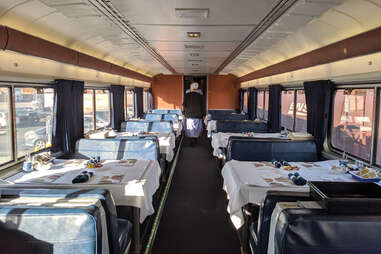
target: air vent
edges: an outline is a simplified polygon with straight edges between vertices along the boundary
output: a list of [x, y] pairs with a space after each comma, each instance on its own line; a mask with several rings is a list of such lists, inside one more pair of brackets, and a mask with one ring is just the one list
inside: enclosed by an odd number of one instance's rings
[[176, 17], [181, 18], [191, 18], [195, 19], [196, 18], [200, 19], [204, 19], [208, 18], [209, 12], [209, 8], [175, 8]]
[[198, 66], [200, 64], [192, 64], [192, 66]]
[[204, 47], [204, 45], [185, 45], [183, 46], [187, 49], [203, 49]]
[[189, 59], [188, 62], [202, 62], [202, 60], [200, 59]]

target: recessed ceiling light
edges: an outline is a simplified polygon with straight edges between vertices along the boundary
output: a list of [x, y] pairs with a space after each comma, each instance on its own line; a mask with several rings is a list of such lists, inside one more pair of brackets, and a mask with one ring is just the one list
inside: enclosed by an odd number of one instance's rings
[[209, 12], [209, 8], [175, 8], [175, 12], [177, 17], [180, 18], [199, 18], [204, 19], [208, 18]]
[[198, 57], [199, 55], [199, 53], [190, 53], [190, 56], [193, 57]]
[[183, 46], [187, 49], [203, 49], [204, 47], [204, 45], [185, 45]]
[[199, 38], [201, 34], [199, 33], [201, 32], [187, 32], [188, 37], [193, 38]]

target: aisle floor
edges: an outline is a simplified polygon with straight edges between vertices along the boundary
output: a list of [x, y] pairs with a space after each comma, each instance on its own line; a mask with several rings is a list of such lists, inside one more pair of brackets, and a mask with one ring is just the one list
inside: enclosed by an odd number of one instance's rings
[[151, 254], [194, 253], [227, 253], [231, 254], [240, 253], [240, 246], [237, 234], [231, 222], [226, 209], [227, 202], [226, 195], [222, 188], [220, 175], [210, 149], [209, 140], [203, 135], [195, 146], [190, 146], [190, 140], [185, 137], [168, 196]]

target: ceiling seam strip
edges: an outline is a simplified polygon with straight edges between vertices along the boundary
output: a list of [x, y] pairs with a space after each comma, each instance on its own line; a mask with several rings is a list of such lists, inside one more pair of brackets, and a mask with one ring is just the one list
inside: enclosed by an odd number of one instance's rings
[[218, 74], [220, 72], [228, 65], [241, 53], [249, 46], [264, 32], [290, 8], [300, 0], [279, 0], [275, 7], [263, 18], [260, 22], [250, 33], [224, 61], [215, 71], [214, 74]]
[[112, 6], [110, 2], [107, 2], [103, 0], [88, 0], [89, 4], [90, 3], [113, 23], [123, 30], [126, 33], [139, 45], [143, 48], [155, 59], [160, 63], [167, 69], [174, 74], [178, 73], [154, 48], [152, 48], [149, 44], [138, 32], [133, 26], [129, 24], [130, 22]]

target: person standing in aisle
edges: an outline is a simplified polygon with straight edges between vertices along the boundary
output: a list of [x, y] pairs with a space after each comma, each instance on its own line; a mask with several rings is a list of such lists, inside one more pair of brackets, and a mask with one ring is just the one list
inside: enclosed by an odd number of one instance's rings
[[191, 145], [195, 144], [202, 133], [203, 127], [202, 123], [203, 111], [203, 97], [202, 92], [199, 88], [199, 83], [195, 82], [190, 85], [190, 89], [186, 91], [183, 104], [184, 113], [185, 119], [184, 123], [185, 135], [186, 137], [191, 138]]

